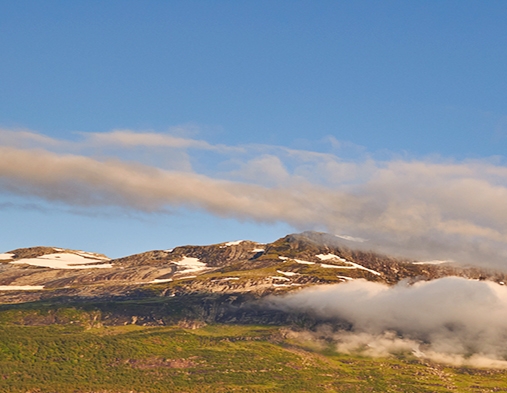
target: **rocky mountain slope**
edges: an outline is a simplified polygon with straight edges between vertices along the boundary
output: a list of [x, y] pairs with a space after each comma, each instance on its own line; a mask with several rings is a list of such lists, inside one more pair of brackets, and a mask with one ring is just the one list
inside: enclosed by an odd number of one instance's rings
[[429, 280], [451, 275], [495, 281], [503, 285], [507, 278], [503, 273], [469, 268], [461, 268], [448, 263], [421, 262], [391, 257], [373, 252], [352, 249], [343, 238], [328, 234], [315, 232], [305, 232], [300, 234], [292, 234], [268, 244], [261, 244], [250, 241], [237, 241], [205, 246], [183, 246], [168, 250], [154, 250], [117, 259], [110, 259], [101, 254], [50, 247], [35, 247], [12, 250], [0, 255], [0, 303], [17, 303], [58, 297], [83, 298], [139, 297], [147, 294], [159, 296], [176, 296], [184, 294], [249, 294], [258, 297], [268, 294], [294, 291], [307, 286], [339, 283], [357, 279], [381, 282], [392, 285], [402, 280]]

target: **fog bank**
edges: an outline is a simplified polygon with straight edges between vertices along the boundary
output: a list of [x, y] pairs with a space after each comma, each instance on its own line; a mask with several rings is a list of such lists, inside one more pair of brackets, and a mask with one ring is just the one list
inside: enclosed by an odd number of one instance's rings
[[492, 367], [507, 367], [507, 288], [491, 282], [473, 281], [455, 277], [450, 277], [427, 282], [419, 282], [411, 286], [404, 283], [391, 287], [381, 284], [359, 280], [336, 285], [308, 289], [282, 297], [272, 297], [267, 301], [269, 306], [288, 311], [307, 312], [333, 327], [333, 320], [351, 323], [351, 331], [336, 331], [328, 327], [309, 334], [308, 338], [318, 340], [326, 337], [335, 340], [337, 350], [348, 353], [356, 351], [373, 356], [384, 356], [389, 353], [410, 351], [417, 356], [454, 364], [467, 364]]

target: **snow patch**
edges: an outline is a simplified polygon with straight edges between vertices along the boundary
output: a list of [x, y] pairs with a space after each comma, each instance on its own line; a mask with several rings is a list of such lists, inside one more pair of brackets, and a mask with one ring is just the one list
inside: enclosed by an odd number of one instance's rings
[[348, 262], [348, 261], [340, 257], [333, 254], [319, 254], [315, 256], [322, 260], [338, 260], [341, 262], [349, 263]]
[[237, 277], [226, 277], [224, 278], [223, 278], [212, 280], [212, 282], [216, 282], [227, 281], [239, 280], [241, 278]]
[[102, 268], [110, 268], [113, 266], [108, 263], [102, 263], [108, 258], [94, 256], [93, 258], [87, 257], [93, 254], [81, 252], [80, 254], [66, 253], [47, 254], [36, 258], [26, 258], [11, 262], [11, 264], [26, 264], [34, 266], [54, 268], [55, 269], [79, 269]]
[[329, 268], [330, 267], [346, 269], [359, 269], [364, 270], [376, 275], [381, 275], [380, 273], [374, 270], [365, 267], [359, 264], [357, 264], [353, 262], [351, 262], [333, 254], [318, 254], [320, 255], [316, 255], [319, 259], [324, 260], [337, 260], [343, 263], [345, 263], [350, 266], [341, 266], [329, 265], [321, 264], [322, 268], [323, 267]]
[[286, 287], [297, 286], [301, 286], [301, 284], [297, 284], [293, 283], [289, 284], [279, 284], [273, 283], [272, 286], [275, 287]]
[[189, 257], [184, 256], [182, 260], [178, 261], [172, 261], [172, 264], [173, 263], [180, 267], [179, 273], [187, 273], [200, 271], [206, 269], [206, 264], [202, 262], [197, 258]]
[[367, 241], [367, 239], [365, 239], [358, 237], [354, 237], [347, 235], [341, 235], [335, 234], [335, 238], [336, 237], [346, 240], [356, 242], [362, 242], [360, 243]]
[[269, 278], [279, 280], [285, 281], [289, 281], [291, 280], [285, 277], [273, 276]]
[[172, 277], [167, 279], [155, 279], [149, 282], [150, 283], [160, 283], [169, 282], [173, 281]]
[[246, 240], [236, 240], [238, 241], [233, 241], [225, 243], [224, 246], [229, 246], [238, 245]]
[[294, 260], [294, 261], [300, 264], [313, 265], [316, 263], [314, 262], [307, 261], [296, 259]]
[[0, 285], [0, 291], [20, 290], [41, 290], [45, 287], [41, 286], [25, 285], [21, 286], [15, 285]]
[[13, 258], [14, 256], [14, 254], [10, 253], [0, 253], [0, 260], [8, 260]]
[[291, 259], [300, 264], [304, 264], [311, 265], [315, 264], [315, 262], [305, 261], [304, 260], [288, 258], [288, 257], [279, 256], [278, 258], [283, 260], [287, 260]]
[[277, 270], [277, 272], [281, 274], [289, 277], [292, 276], [299, 275], [299, 273], [291, 272], [289, 272]]
[[355, 279], [352, 278], [347, 276], [337, 275], [337, 277], [343, 280], [350, 281]]
[[263, 248], [256, 248], [251, 251], [253, 252], [257, 252], [255, 253], [259, 252], [263, 252], [266, 250]]
[[452, 260], [431, 260], [429, 261], [417, 262], [413, 262], [413, 264], [418, 265], [428, 264], [435, 265], [452, 262]]

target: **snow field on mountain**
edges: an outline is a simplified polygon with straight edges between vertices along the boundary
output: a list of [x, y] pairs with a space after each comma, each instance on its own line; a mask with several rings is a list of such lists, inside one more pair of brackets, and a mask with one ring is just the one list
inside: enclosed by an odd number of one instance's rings
[[283, 260], [287, 260], [291, 259], [300, 264], [304, 264], [311, 265], [315, 264], [315, 262], [306, 261], [298, 259], [289, 258], [287, 257], [279, 256], [278, 258]]
[[41, 290], [45, 287], [41, 286], [23, 285], [24, 286], [14, 285], [0, 285], [0, 291], [4, 291], [21, 290], [25, 291], [28, 290]]
[[155, 279], [149, 282], [150, 283], [162, 283], [174, 281], [173, 280], [172, 278], [167, 278], [169, 279]]
[[301, 284], [294, 283], [286, 284], [278, 284], [274, 283], [273, 285], [272, 283], [273, 287], [286, 287], [301, 286]]
[[357, 264], [353, 262], [351, 262], [333, 254], [318, 254], [320, 255], [316, 255], [319, 259], [324, 260], [337, 260], [340, 262], [347, 264], [351, 266], [343, 266], [327, 265], [321, 264], [322, 267], [330, 268], [330, 267], [334, 268], [351, 269], [359, 269], [364, 270], [376, 275], [381, 275], [380, 273], [374, 270], [365, 267], [359, 264]]
[[[361, 265], [344, 259], [336, 255], [332, 254], [319, 254], [315, 256], [324, 261], [338, 261], [349, 266], [343, 266], [333, 265], [322, 263], [319, 265], [323, 268], [355, 269], [359, 269], [364, 270], [376, 275], [380, 275], [380, 273], [374, 270], [365, 267]], [[280, 256], [278, 258], [282, 260], [292, 260], [300, 264], [314, 265], [315, 262], [306, 261], [302, 260]]]
[[223, 246], [227, 247], [228, 246], [238, 245], [246, 240], [236, 240], [238, 241], [233, 241], [225, 243]]
[[203, 270], [207, 268], [206, 264], [202, 262], [197, 258], [189, 257], [184, 256], [182, 260], [178, 261], [172, 261], [172, 262], [180, 267], [179, 273], [186, 273], [197, 272]]
[[429, 260], [431, 261], [413, 262], [413, 264], [417, 265], [421, 265], [426, 264], [437, 265], [452, 262], [451, 260]]
[[[97, 256], [93, 254], [81, 252], [79, 254], [67, 253], [59, 253], [49, 254], [33, 258], [27, 258], [9, 262], [12, 264], [26, 264], [34, 266], [47, 267], [57, 269], [80, 269], [103, 268], [110, 268], [113, 266], [108, 263], [103, 263], [107, 258]], [[100, 262], [102, 264], [93, 265]]]
[[299, 273], [283, 271], [279, 270], [277, 270], [277, 272], [283, 275], [290, 277], [290, 276], [294, 276], [299, 275]]
[[285, 277], [275, 276], [271, 276], [270, 278], [275, 280], [290, 281], [290, 279]]

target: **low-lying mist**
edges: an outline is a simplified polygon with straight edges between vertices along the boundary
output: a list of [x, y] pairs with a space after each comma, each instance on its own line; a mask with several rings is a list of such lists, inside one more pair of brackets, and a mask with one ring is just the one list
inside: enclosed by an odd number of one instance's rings
[[[338, 352], [380, 356], [410, 352], [418, 357], [458, 365], [507, 368], [507, 288], [492, 282], [476, 281], [453, 277], [426, 282], [419, 282], [413, 285], [401, 283], [391, 288], [383, 284], [359, 280], [341, 284], [302, 290], [282, 297], [270, 297], [266, 302], [271, 307], [289, 312], [305, 312], [322, 321], [322, 325], [314, 331], [290, 332], [301, 339], [317, 342], [333, 342]], [[351, 330], [336, 329], [345, 322], [351, 325]]]

